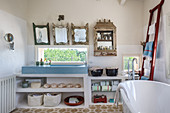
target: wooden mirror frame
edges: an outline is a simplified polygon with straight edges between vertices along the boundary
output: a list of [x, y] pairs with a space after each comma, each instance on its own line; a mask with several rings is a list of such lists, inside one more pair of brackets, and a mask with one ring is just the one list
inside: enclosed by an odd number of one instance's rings
[[[71, 22], [72, 36], [72, 45], [89, 45], [89, 36], [88, 35], [89, 31], [87, 30], [89, 30], [88, 26], [88, 22], [85, 26], [74, 26], [73, 22], [72, 24]], [[77, 29], [85, 29], [86, 31], [86, 42], [75, 42], [75, 36], [74, 38], [75, 33], [74, 30]]]
[[[53, 22], [52, 25], [52, 32], [54, 40], [54, 45], [68, 45], [69, 43], [69, 25], [68, 22], [66, 26], [60, 25], [55, 25]], [[66, 28], [67, 30], [67, 43], [59, 42], [61, 43], [56, 43], [55, 30], [56, 26], [58, 28]]]
[[[33, 26], [34, 38], [35, 45], [50, 45], [50, 41], [49, 28], [49, 23], [46, 24], [48, 25], [35, 25], [33, 22]], [[47, 28], [47, 33], [48, 43], [40, 42], [42, 43], [37, 43], [36, 34], [36, 28]]]
[[[117, 44], [116, 29], [117, 29], [115, 25], [109, 20], [107, 22], [105, 18], [104, 21], [100, 20], [98, 21], [94, 27], [94, 56], [117, 56]], [[99, 31], [106, 31], [113, 32], [112, 37], [112, 45], [113, 43], [112, 48], [112, 50], [98, 50], [97, 47], [97, 43], [98, 41], [97, 36], [97, 32]]]

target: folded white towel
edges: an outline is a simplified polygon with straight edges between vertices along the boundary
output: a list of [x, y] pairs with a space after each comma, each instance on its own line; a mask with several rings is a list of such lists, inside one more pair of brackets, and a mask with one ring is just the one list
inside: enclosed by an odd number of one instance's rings
[[149, 28], [149, 35], [155, 34], [155, 24], [156, 23], [152, 24]]
[[144, 76], [148, 76], [149, 78], [150, 74], [150, 70], [148, 69], [144, 69]]
[[147, 60], [149, 59], [145, 60], [144, 61], [144, 68], [150, 70], [151, 69], [151, 65], [150, 61], [152, 60]]
[[55, 31], [56, 44], [57, 43], [61, 43], [59, 42], [67, 43], [67, 29], [65, 28], [57, 28], [56, 26]]

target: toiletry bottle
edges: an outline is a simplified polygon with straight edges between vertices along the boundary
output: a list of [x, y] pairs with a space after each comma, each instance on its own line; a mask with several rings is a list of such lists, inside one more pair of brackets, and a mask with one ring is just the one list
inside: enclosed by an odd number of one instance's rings
[[49, 60], [49, 65], [51, 65], [51, 60]]

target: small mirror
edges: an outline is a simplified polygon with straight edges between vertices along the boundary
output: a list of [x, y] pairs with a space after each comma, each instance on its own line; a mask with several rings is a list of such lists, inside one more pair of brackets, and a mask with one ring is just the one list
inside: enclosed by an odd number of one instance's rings
[[88, 24], [87, 22], [86, 26], [74, 26], [74, 24], [71, 24], [72, 32], [72, 43], [73, 45], [77, 45], [81, 44], [88, 45], [89, 44], [88, 31]]
[[11, 33], [7, 33], [4, 37], [6, 41], [10, 43], [13, 42], [14, 38], [12, 34]]
[[59, 25], [55, 25], [53, 22], [52, 25], [53, 33], [54, 41], [54, 45], [65, 45], [69, 44], [69, 38], [68, 40], [69, 34], [69, 25], [68, 24], [65, 26]]
[[13, 50], [14, 50], [14, 37], [11, 33], [7, 33], [6, 35], [5, 33], [4, 39], [8, 42], [9, 42], [10, 49]]
[[50, 45], [49, 28], [49, 23], [46, 24], [48, 25], [35, 25], [33, 22], [34, 35], [35, 45]]

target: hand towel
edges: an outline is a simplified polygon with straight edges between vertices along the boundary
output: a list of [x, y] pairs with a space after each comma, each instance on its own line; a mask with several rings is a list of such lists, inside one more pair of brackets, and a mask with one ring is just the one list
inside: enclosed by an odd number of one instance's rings
[[153, 41], [149, 42], [147, 42], [145, 48], [143, 55], [146, 56], [151, 57], [152, 59], [153, 46]]
[[56, 43], [61, 43], [59, 42], [67, 43], [67, 29], [65, 28], [55, 28], [55, 33]]
[[149, 27], [149, 35], [155, 34], [155, 26], [156, 24], [155, 23], [153, 24]]

